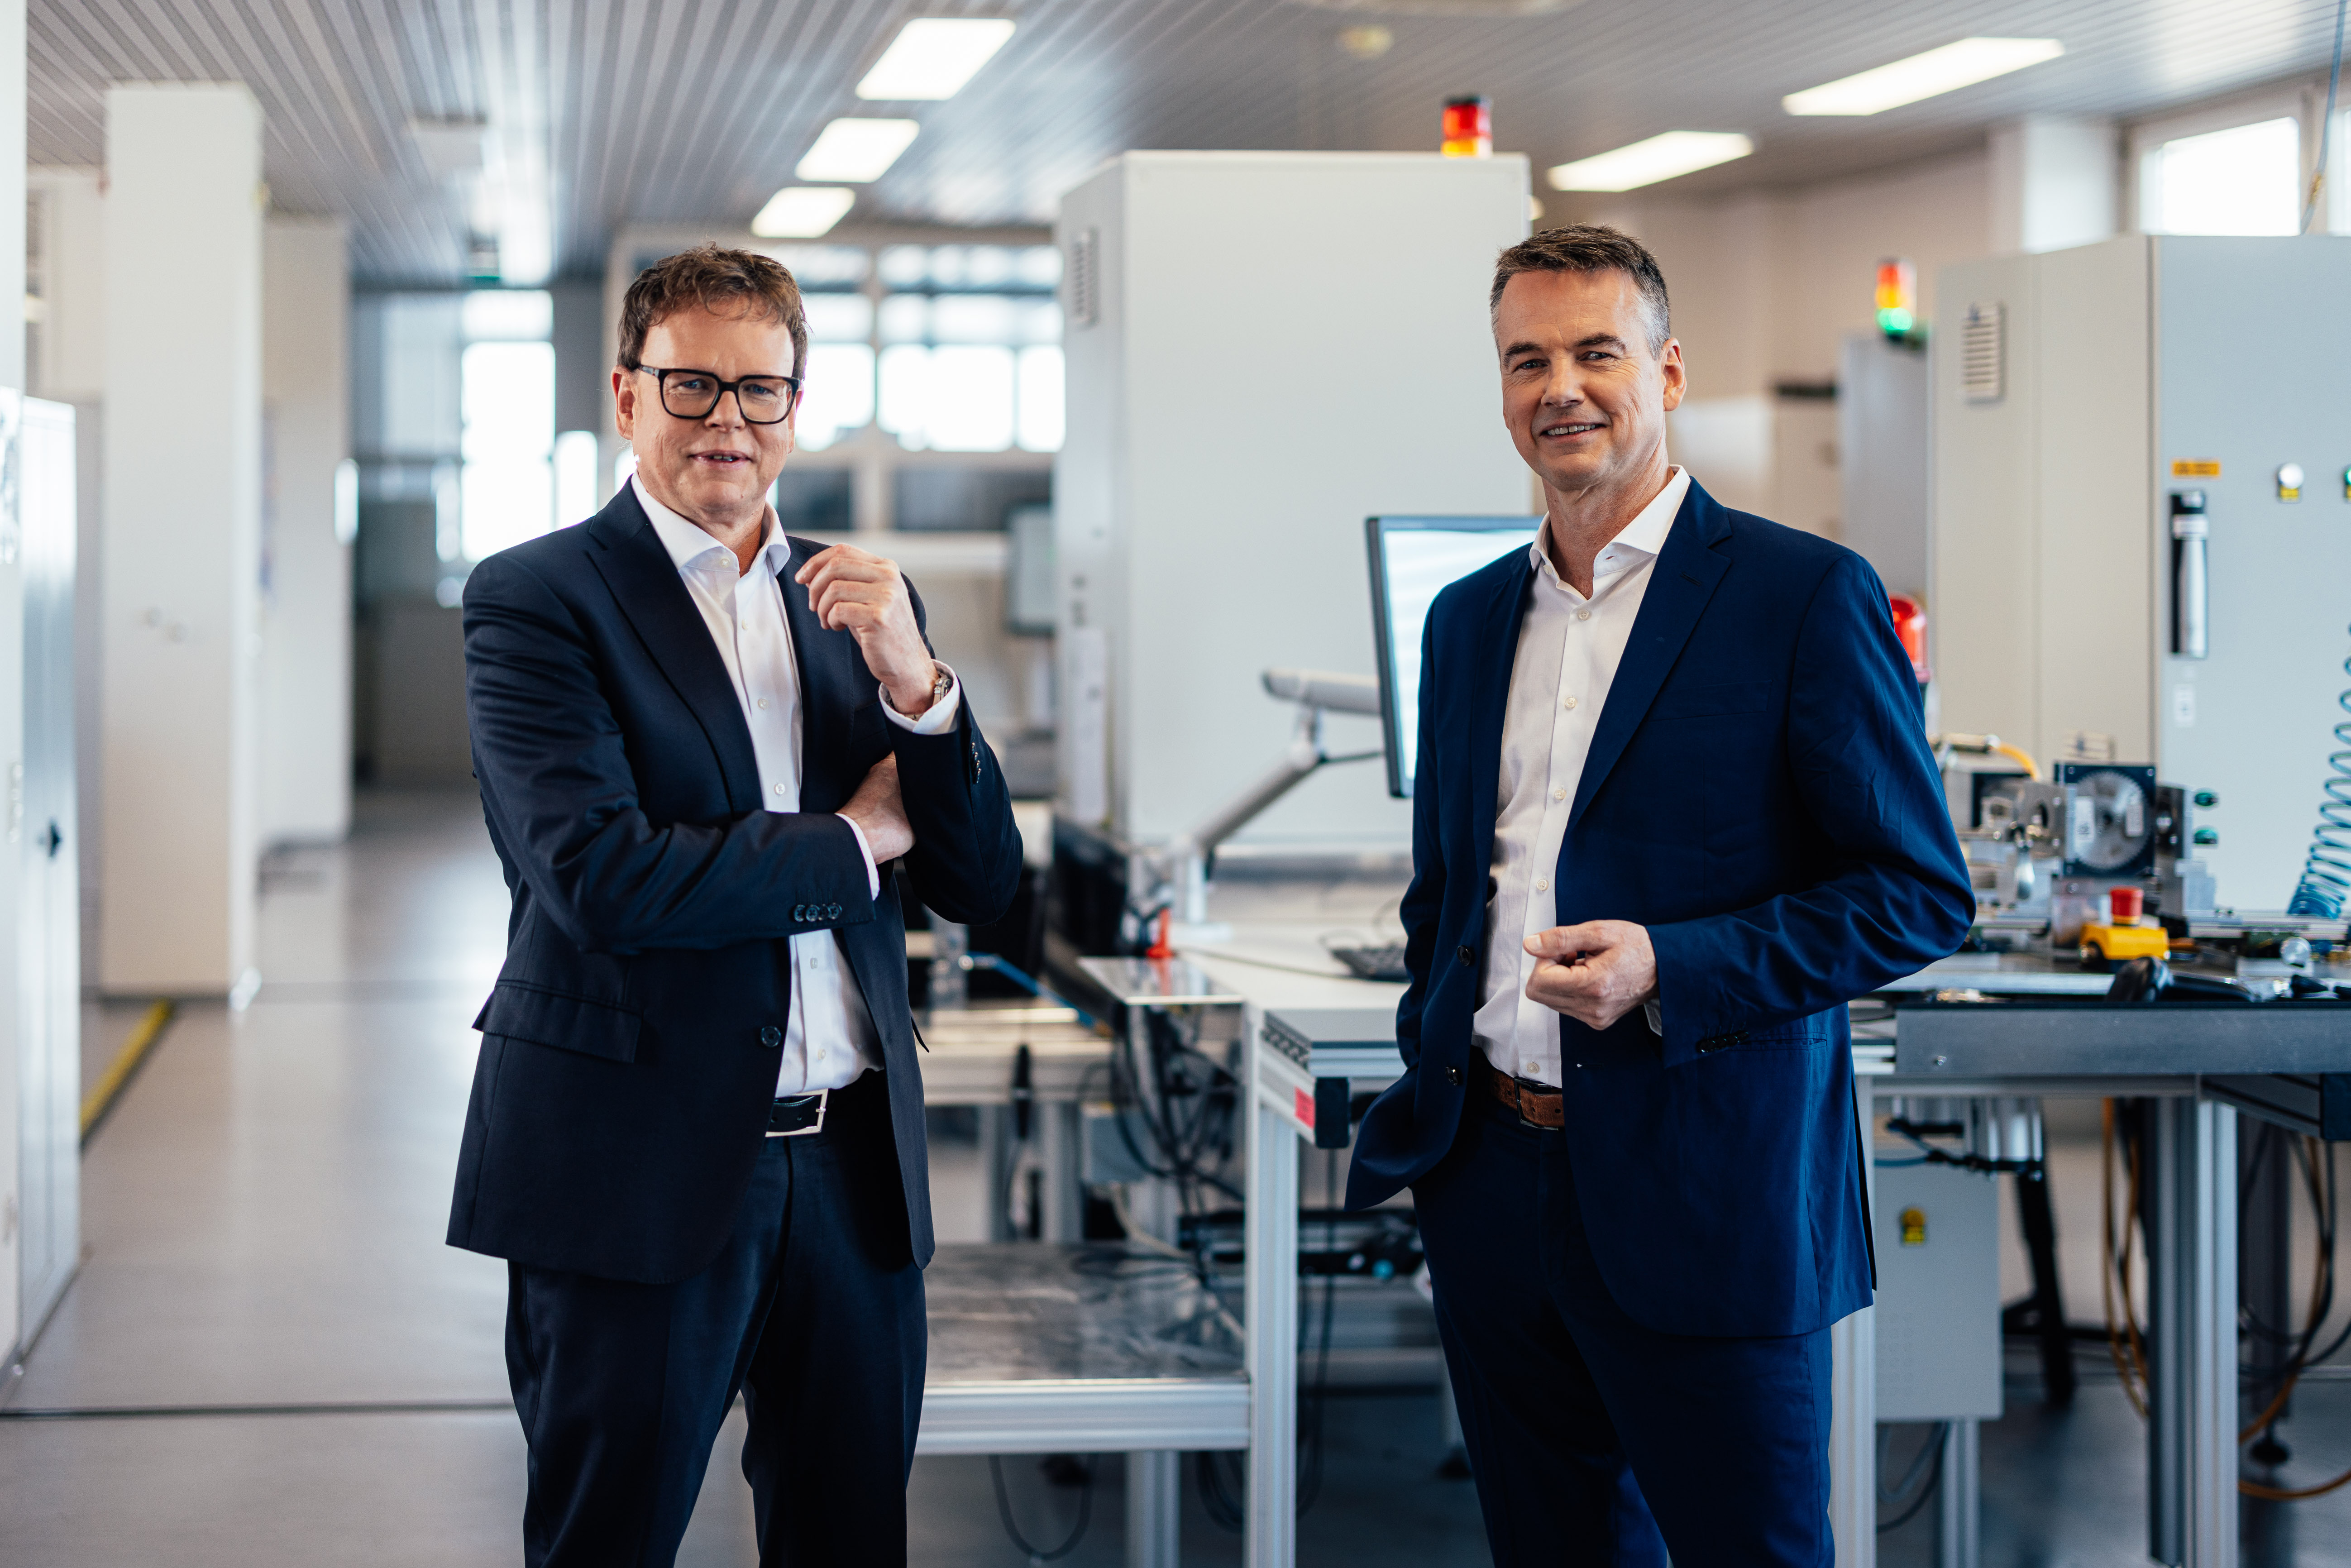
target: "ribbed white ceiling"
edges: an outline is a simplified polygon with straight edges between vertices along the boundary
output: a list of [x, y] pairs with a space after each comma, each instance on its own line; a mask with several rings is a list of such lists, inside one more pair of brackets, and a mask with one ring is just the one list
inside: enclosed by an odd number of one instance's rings
[[[824, 121], [845, 111], [911, 113], [925, 130], [898, 166], [861, 197], [858, 219], [999, 225], [1049, 220], [1058, 193], [1102, 159], [1125, 148], [1433, 148], [1441, 99], [1473, 91], [1493, 98], [1497, 144], [1548, 165], [1670, 129], [1745, 131], [1760, 144], [1754, 157], [1680, 182], [1691, 193], [1801, 183], [1965, 146], [1996, 120], [2030, 111], [2131, 114], [2325, 66], [2334, 0], [1908, 0], [1894, 6], [1825, 0], [1593, 0], [1520, 13], [1459, 0], [1031, 0], [1015, 6], [822, 0], [30, 0], [30, 153], [37, 162], [101, 162], [103, 89], [110, 81], [243, 79], [268, 117], [267, 175], [280, 207], [347, 215], [362, 279], [445, 282], [464, 276], [466, 228], [460, 200], [428, 167], [412, 121], [481, 120], [545, 149], [559, 268], [593, 273], [620, 223], [741, 223], [781, 183]], [[1779, 110], [1780, 96], [1964, 36], [2059, 37], [2068, 52], [2055, 62], [1868, 120], [1796, 120]], [[851, 88], [907, 16], [1009, 13], [1021, 24], [1012, 41], [958, 99], [918, 107], [860, 105]], [[1367, 60], [1340, 47], [1343, 29], [1384, 26], [1393, 47]]]

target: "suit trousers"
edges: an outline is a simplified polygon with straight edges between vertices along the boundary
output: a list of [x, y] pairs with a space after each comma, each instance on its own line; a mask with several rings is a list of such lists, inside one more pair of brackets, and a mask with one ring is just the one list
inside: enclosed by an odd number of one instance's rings
[[1565, 1134], [1529, 1125], [1490, 1098], [1472, 1096], [1448, 1154], [1414, 1189], [1439, 1329], [1493, 1558], [1499, 1568], [1579, 1566], [1673, 1568], [1828, 1568], [1835, 1561], [1828, 1518], [1831, 1353], [1827, 1330], [1772, 1339], [1692, 1337], [1656, 1333], [1630, 1319], [1613, 1300], [1586, 1241]]
[[766, 1139], [732, 1233], [711, 1265], [676, 1284], [644, 1284], [511, 1264], [507, 1348], [511, 1385], [529, 1449], [525, 1561], [534, 1568], [665, 1568], [673, 1563], [697, 1499], [716, 1435], [739, 1391], [750, 1428], [740, 1462], [753, 1492], [762, 1567], [904, 1564], [905, 1497], [924, 1389], [926, 1334], [922, 1273], [912, 1259], [883, 1074], [871, 1072], [832, 1096], [821, 1132]]

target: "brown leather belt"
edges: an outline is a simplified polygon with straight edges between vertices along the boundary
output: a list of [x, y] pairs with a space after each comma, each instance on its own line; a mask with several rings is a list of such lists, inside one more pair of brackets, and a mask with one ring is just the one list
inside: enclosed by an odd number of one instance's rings
[[1494, 1068], [1481, 1054], [1472, 1051], [1473, 1071], [1489, 1094], [1531, 1124], [1546, 1129], [1562, 1129], [1564, 1123], [1562, 1091], [1527, 1084]]

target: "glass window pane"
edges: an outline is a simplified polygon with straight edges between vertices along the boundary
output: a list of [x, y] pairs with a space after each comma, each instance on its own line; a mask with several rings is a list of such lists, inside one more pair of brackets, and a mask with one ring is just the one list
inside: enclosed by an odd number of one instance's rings
[[928, 342], [930, 335], [931, 300], [924, 295], [897, 294], [885, 297], [880, 306], [880, 337], [883, 344]]
[[931, 317], [932, 341], [944, 343], [1003, 344], [1016, 340], [1016, 300], [1003, 295], [942, 295], [932, 301]]
[[788, 268], [803, 289], [852, 289], [865, 280], [871, 266], [870, 253], [863, 246], [830, 245], [786, 245], [763, 247], [766, 254]]
[[460, 453], [467, 462], [527, 458], [545, 460], [550, 454], [554, 434], [554, 355], [551, 344], [541, 342], [477, 342], [464, 349], [461, 365], [463, 433]]
[[806, 385], [795, 421], [797, 442], [804, 449], [820, 450], [832, 444], [842, 433], [872, 424], [875, 414], [874, 355], [868, 343], [818, 343], [811, 346], [807, 371]]
[[804, 312], [812, 342], [866, 343], [871, 338], [873, 317], [872, 302], [861, 294], [811, 294], [803, 296]]
[[477, 289], [465, 294], [461, 308], [464, 337], [470, 341], [509, 340], [545, 340], [551, 335], [552, 319], [551, 295], [544, 290]]
[[2299, 124], [2294, 118], [2283, 118], [2165, 142], [2158, 152], [2158, 212], [2162, 232], [2177, 234], [2256, 235], [2290, 235], [2297, 232], [2299, 220]]
[[965, 286], [977, 288], [1000, 288], [1012, 282], [1015, 275], [1015, 252], [1007, 247], [991, 246], [967, 246], [966, 256]]
[[1039, 346], [1021, 350], [1019, 360], [1019, 444], [1027, 451], [1056, 452], [1063, 445], [1065, 427], [1063, 353], [1061, 348]]
[[554, 514], [551, 465], [547, 460], [501, 459], [464, 464], [461, 480], [462, 533], [464, 554], [473, 561], [549, 532]]
[[553, 465], [556, 527], [569, 526], [592, 517], [598, 509], [595, 487], [599, 461], [597, 436], [587, 430], [562, 433], [555, 440]]
[[878, 260], [878, 275], [884, 284], [893, 287], [920, 287], [930, 278], [930, 253], [927, 247], [914, 246], [893, 246], [881, 250]]
[[941, 451], [1001, 451], [1013, 444], [1015, 364], [1011, 350], [996, 346], [957, 345], [932, 350], [926, 413], [928, 444]]
[[1063, 322], [1061, 308], [1057, 301], [1049, 298], [1022, 301], [1019, 308], [1019, 321], [1016, 341], [1035, 344], [1057, 344], [1061, 341]]
[[1062, 275], [1063, 258], [1058, 246], [1047, 245], [1024, 247], [1020, 252], [1018, 266], [1019, 277], [1023, 283], [1033, 288], [1050, 289], [1059, 287]]
[[897, 435], [903, 447], [919, 451], [928, 445], [926, 421], [929, 392], [931, 350], [915, 344], [898, 344], [883, 349], [879, 356], [877, 420], [883, 429]]

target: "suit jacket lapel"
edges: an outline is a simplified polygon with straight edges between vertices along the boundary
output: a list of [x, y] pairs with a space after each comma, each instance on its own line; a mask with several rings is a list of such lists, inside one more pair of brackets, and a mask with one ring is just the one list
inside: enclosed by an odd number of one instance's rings
[[1498, 816], [1499, 772], [1509, 693], [1527, 593], [1535, 571], [1531, 558], [1521, 553], [1518, 570], [1505, 572], [1497, 585], [1479, 632], [1480, 644], [1472, 650], [1471, 685], [1468, 688], [1475, 704], [1470, 734], [1472, 844], [1489, 855]]
[[802, 710], [801, 789], [803, 810], [831, 810], [848, 799], [860, 780], [841, 776], [855, 761], [845, 744], [862, 693], [870, 697], [875, 687], [864, 672], [852, 638], [846, 633], [823, 630], [815, 616], [808, 589], [795, 580], [798, 571], [824, 547], [808, 539], [790, 538], [789, 562], [778, 580], [799, 678]]
[[1572, 831], [1646, 715], [1730, 562], [1710, 548], [1728, 532], [1728, 514], [1693, 480], [1653, 570], [1631, 635], [1611, 686], [1582, 772], [1567, 827]]
[[630, 487], [624, 485], [607, 507], [587, 525], [590, 536], [602, 549], [590, 552], [591, 560], [653, 658], [708, 736], [719, 765], [730, 808], [737, 812], [758, 809], [760, 793], [757, 759], [739, 701], [711, 634], [674, 563]]

